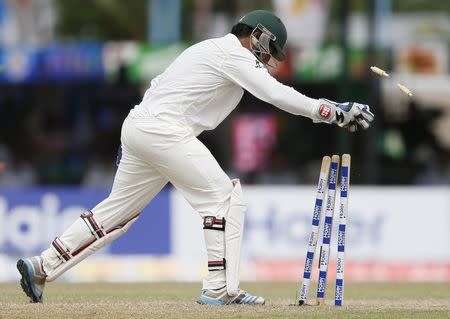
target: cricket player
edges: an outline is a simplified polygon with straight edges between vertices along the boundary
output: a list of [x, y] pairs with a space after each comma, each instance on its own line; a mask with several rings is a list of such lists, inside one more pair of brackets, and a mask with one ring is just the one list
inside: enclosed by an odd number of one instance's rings
[[312, 99], [279, 82], [268, 73], [266, 66], [285, 59], [283, 52], [287, 37], [285, 26], [280, 19], [271, 12], [258, 10], [243, 16], [225, 37], [206, 40], [188, 48], [161, 74], [153, 79], [140, 104], [133, 108], [123, 123], [121, 134], [121, 155], [110, 195], [91, 210], [85, 212], [39, 256], [21, 259], [16, 264], [22, 277], [21, 286], [32, 302], [42, 302], [45, 283], [52, 281], [82, 260], [124, 233], [139, 217], [140, 212], [169, 181], [201, 216], [208, 259], [208, 274], [204, 280], [199, 303], [217, 305], [240, 304], [264, 304], [264, 297], [254, 296], [239, 288], [239, 269], [244, 220], [246, 208], [239, 180], [229, 178], [209, 151], [196, 137], [203, 131], [213, 129], [224, 120], [237, 105], [246, 90], [258, 98], [292, 114], [310, 118], [315, 122], [334, 124], [352, 131], [358, 128], [368, 129], [374, 118], [367, 105], [355, 103], [337, 103], [324, 99]]

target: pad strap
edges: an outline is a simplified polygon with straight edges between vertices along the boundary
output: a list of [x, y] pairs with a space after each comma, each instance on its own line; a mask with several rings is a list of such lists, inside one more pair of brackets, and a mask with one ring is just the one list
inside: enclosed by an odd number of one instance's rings
[[218, 218], [214, 216], [205, 216], [203, 222], [203, 229], [208, 229], [224, 231], [225, 229], [225, 219], [224, 217], [220, 218]]
[[52, 243], [51, 245], [53, 249], [54, 249], [56, 253], [58, 258], [64, 262], [66, 262], [70, 260], [73, 257], [69, 250], [62, 242], [57, 236]]
[[89, 210], [89, 211], [82, 213], [80, 216], [87, 226], [93, 236], [97, 239], [99, 239], [105, 236], [105, 232], [97, 223], [94, 218], [92, 211]]
[[217, 271], [226, 269], [226, 261], [224, 257], [222, 261], [208, 261], [208, 270], [211, 271]]

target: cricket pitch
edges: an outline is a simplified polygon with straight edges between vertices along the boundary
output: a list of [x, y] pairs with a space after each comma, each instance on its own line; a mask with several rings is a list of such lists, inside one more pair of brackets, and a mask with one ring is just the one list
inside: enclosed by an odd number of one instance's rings
[[[347, 283], [345, 289], [345, 306], [338, 308], [333, 306], [333, 290], [327, 291], [326, 305], [320, 307], [312, 306], [289, 306], [295, 302], [297, 283], [269, 283], [244, 283], [240, 286], [253, 294], [265, 296], [266, 306], [205, 306], [196, 303], [201, 288], [200, 283], [91, 283], [81, 284], [51, 283], [47, 285], [43, 304], [31, 304], [22, 292], [18, 283], [0, 284], [0, 318], [134, 318], [298, 318], [306, 319], [313, 318], [395, 318], [450, 318], [450, 283]], [[311, 284], [311, 293], [315, 290]]]

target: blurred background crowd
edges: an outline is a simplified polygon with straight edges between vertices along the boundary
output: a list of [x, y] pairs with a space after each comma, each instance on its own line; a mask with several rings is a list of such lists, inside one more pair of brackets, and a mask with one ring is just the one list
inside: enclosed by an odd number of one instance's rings
[[[200, 40], [225, 35], [243, 14], [254, 9], [272, 10], [285, 22], [288, 32], [287, 60], [271, 73], [279, 80], [314, 98], [324, 97], [338, 101], [357, 101], [371, 105], [376, 115], [376, 123], [370, 130], [353, 134], [286, 113], [262, 102], [247, 93], [231, 116], [214, 131], [202, 133], [200, 137], [230, 175], [239, 177], [247, 183], [264, 184], [299, 184], [315, 182], [321, 157], [326, 154], [350, 152], [354, 159], [353, 182], [363, 184], [450, 184], [450, 2], [423, 0], [176, 0], [0, 0], [0, 159], [8, 167], [0, 180], [0, 185], [79, 184], [86, 186], [109, 186], [113, 177], [122, 121], [133, 106], [139, 103], [152, 78], [159, 74], [187, 46]], [[390, 77], [381, 79], [369, 71], [370, 65], [376, 65], [390, 72]], [[415, 94], [410, 99], [398, 90], [396, 83], [407, 85]]]

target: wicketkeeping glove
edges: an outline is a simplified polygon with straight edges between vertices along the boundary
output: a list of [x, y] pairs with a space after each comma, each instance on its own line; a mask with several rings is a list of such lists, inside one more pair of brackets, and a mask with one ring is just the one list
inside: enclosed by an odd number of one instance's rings
[[325, 99], [319, 99], [319, 106], [316, 112], [314, 122], [322, 122], [330, 124], [335, 124], [341, 127], [346, 128], [351, 132], [355, 132], [360, 127], [364, 129], [368, 129], [375, 116], [370, 110], [369, 106], [367, 105], [352, 102], [338, 103]]

